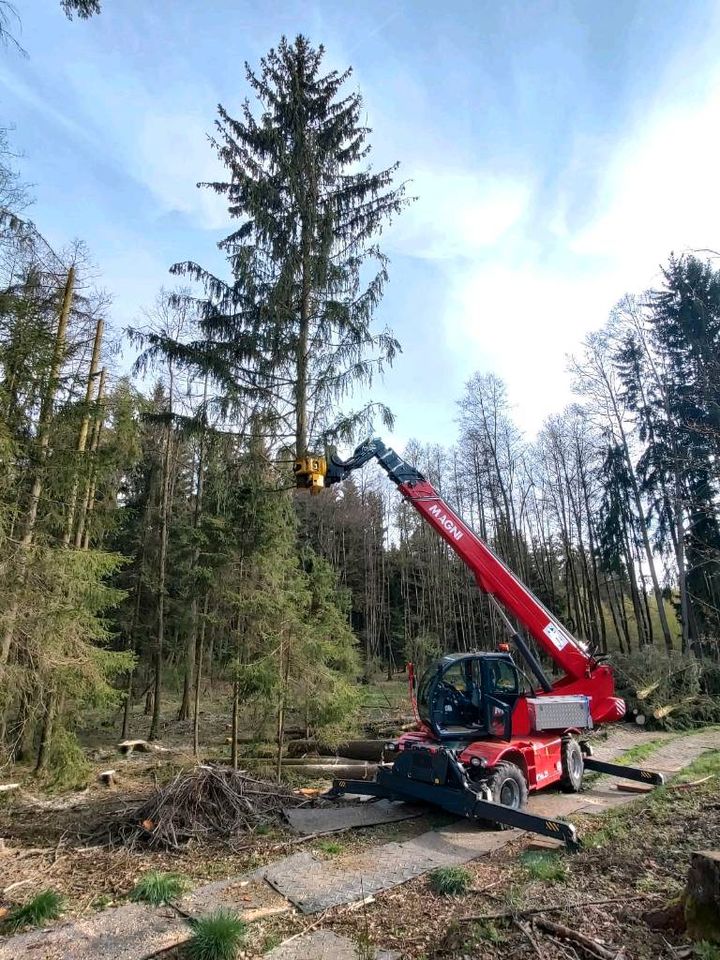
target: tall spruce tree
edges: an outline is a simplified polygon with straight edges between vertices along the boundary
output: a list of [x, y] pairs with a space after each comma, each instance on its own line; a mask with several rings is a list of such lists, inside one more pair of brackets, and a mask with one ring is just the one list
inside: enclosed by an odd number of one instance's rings
[[300, 456], [317, 442], [348, 437], [379, 412], [386, 424], [391, 418], [388, 409], [370, 404], [352, 413], [339, 414], [335, 406], [354, 386], [367, 385], [384, 363], [391, 362], [400, 346], [387, 329], [376, 333], [371, 323], [387, 279], [387, 261], [374, 240], [384, 224], [405, 206], [404, 186], [392, 186], [398, 164], [374, 173], [367, 164], [369, 129], [360, 123], [363, 101], [359, 92], [342, 93], [352, 71], [322, 73], [323, 47], [313, 48], [304, 36], [290, 43], [285, 38], [262, 59], [259, 73], [246, 65], [247, 80], [257, 99], [258, 111], [246, 100], [236, 120], [220, 105], [213, 144], [229, 175], [226, 180], [202, 185], [227, 198], [229, 215], [240, 223], [219, 245], [230, 265], [233, 280], [226, 282], [193, 262], [179, 263], [172, 269], [202, 282], [206, 295], [202, 303], [202, 340], [180, 350], [179, 355], [210, 372], [226, 401], [245, 399], [273, 413], [276, 434]]

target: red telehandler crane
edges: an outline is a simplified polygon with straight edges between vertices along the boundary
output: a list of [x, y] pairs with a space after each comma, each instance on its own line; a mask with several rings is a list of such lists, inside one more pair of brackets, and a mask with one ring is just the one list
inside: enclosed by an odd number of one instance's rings
[[[623, 719], [626, 703], [615, 695], [613, 674], [609, 665], [587, 651], [520, 580], [461, 519], [420, 472], [376, 438], [360, 444], [349, 459], [306, 457], [295, 461], [296, 486], [316, 491], [347, 478], [351, 472], [375, 458], [398, 488], [400, 493], [454, 550], [472, 572], [480, 589], [495, 603], [507, 627], [512, 642], [533, 679], [515, 664], [508, 644], [500, 644], [498, 651], [449, 654], [429, 666], [416, 686], [411, 678], [418, 730], [406, 733], [385, 746], [395, 762], [379, 766], [375, 781], [335, 780], [330, 795], [359, 794], [401, 800], [422, 800], [473, 820], [490, 821], [564, 840], [569, 846], [578, 842], [573, 824], [533, 815], [524, 810], [530, 792], [558, 783], [566, 791], [580, 792], [585, 769], [652, 784], [662, 784], [662, 774], [595, 760], [586, 733], [601, 724]], [[519, 630], [515, 628], [505, 611], [509, 612], [563, 673], [552, 681]]]

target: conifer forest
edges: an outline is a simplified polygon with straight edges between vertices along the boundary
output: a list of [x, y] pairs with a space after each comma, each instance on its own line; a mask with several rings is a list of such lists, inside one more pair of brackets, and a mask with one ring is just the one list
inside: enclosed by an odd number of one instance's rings
[[720, 960], [720, 249], [717, 244], [716, 135], [720, 16], [710, 4], [470, 2], [250, 3], [246, 0], [0, 0], [0, 960], [508, 960]]
[[[227, 173], [223, 181], [200, 184], [226, 201], [228, 233], [219, 243], [226, 267], [220, 276], [202, 266], [203, 249], [170, 266], [171, 279], [130, 327], [119, 329], [82, 240], [54, 249], [42, 236], [42, 210], [29, 208], [31, 192], [14, 168], [11, 131], [3, 133], [0, 332], [0, 565], [2, 570], [0, 748], [4, 764], [23, 761], [58, 774], [78, 761], [77, 733], [88, 711], [105, 709], [124, 739], [141, 729], [158, 739], [167, 698], [176, 703], [177, 719], [192, 720], [198, 752], [206, 690], [222, 680], [236, 735], [261, 716], [279, 733], [291, 715], [313, 736], [339, 737], [357, 722], [363, 682], [446, 652], [494, 647], [505, 628], [464, 567], [374, 470], [314, 497], [293, 489], [293, 457], [338, 448], [393, 427], [393, 412], [368, 400], [377, 377], [390, 377], [400, 342], [375, 317], [392, 268], [382, 250], [382, 229], [414, 202], [400, 163], [382, 170], [372, 166], [372, 133], [363, 124], [363, 101], [346, 72], [329, 69], [322, 50], [301, 36], [280, 43], [246, 73], [252, 96], [244, 105], [219, 106], [211, 142]], [[414, 438], [403, 453], [579, 638], [618, 661], [624, 687], [658, 682], [674, 719], [720, 719], [720, 474], [720, 272], [714, 255], [669, 255], [656, 289], [628, 291], [570, 361], [577, 401], [549, 418], [533, 439], [518, 430], [504, 383], [489, 370], [478, 370], [456, 395], [456, 439], [445, 447]]]

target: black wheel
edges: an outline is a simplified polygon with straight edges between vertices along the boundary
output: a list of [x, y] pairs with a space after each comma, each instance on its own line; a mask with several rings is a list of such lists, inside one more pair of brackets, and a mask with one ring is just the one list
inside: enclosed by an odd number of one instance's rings
[[564, 791], [574, 793], [581, 792], [584, 772], [584, 760], [580, 744], [572, 737], [563, 739], [561, 750], [562, 773], [561, 786]]
[[527, 806], [528, 792], [527, 782], [521, 769], [516, 765], [510, 762], [503, 761], [496, 766], [487, 781], [493, 802], [513, 809], [520, 810]]

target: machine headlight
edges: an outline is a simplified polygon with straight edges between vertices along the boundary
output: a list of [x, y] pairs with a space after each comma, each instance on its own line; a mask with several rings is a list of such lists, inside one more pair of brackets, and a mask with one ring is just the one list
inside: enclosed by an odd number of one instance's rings
[[384, 745], [384, 750], [387, 752], [393, 752], [398, 750], [397, 743], [391, 741]]
[[481, 767], [485, 765], [485, 759], [475, 756], [470, 759], [470, 765], [476, 768]]

